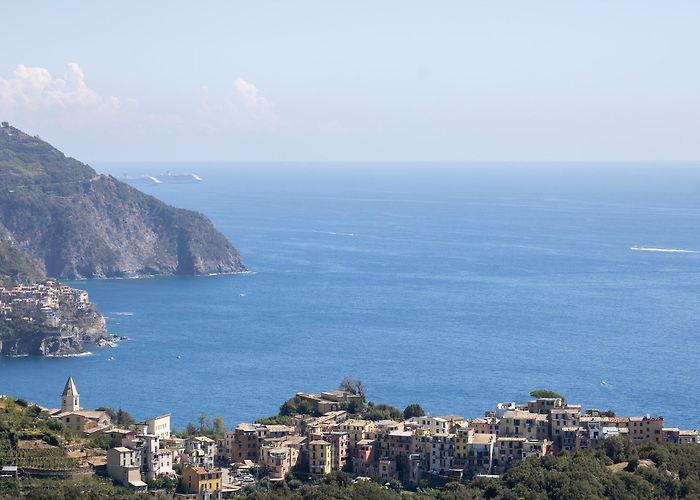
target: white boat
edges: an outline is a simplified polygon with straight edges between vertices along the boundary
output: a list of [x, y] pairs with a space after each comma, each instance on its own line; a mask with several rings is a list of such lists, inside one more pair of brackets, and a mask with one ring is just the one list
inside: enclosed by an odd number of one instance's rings
[[172, 173], [166, 170], [166, 172], [155, 177], [161, 182], [175, 181], [198, 182], [202, 181], [201, 177], [195, 173], [190, 172], [188, 173]]
[[126, 183], [131, 184], [161, 184], [161, 181], [157, 178], [153, 176], [148, 176], [148, 175], [132, 177], [125, 175], [117, 178], [119, 180]]

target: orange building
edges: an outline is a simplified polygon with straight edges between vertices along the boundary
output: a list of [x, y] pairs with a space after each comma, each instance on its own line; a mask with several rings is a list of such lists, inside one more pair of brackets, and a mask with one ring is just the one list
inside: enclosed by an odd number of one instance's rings
[[219, 498], [221, 493], [222, 485], [222, 473], [221, 469], [206, 469], [202, 467], [186, 467], [183, 472], [182, 479], [182, 483], [185, 493], [201, 495], [199, 498], [208, 499]]

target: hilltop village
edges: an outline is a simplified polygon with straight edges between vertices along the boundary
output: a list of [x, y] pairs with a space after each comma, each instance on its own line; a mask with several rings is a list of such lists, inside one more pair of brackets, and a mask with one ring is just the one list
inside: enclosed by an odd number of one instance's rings
[[107, 332], [104, 318], [91, 303], [87, 292], [64, 285], [53, 279], [29, 284], [21, 284], [10, 287], [0, 287], [0, 354], [17, 356], [32, 355], [66, 355], [83, 353], [83, 341], [96, 342], [102, 345], [109, 345], [112, 341]]
[[[363, 396], [347, 390], [333, 390], [316, 394], [299, 392], [282, 407], [288, 415], [260, 420], [264, 423], [242, 423], [215, 439], [206, 435], [176, 433], [171, 430], [169, 413], [124, 425], [110, 409], [87, 410], [83, 408], [75, 381], [69, 378], [60, 397], [60, 408], [36, 408], [74, 436], [104, 443], [106, 453], [58, 467], [53, 471], [61, 477], [95, 473], [109, 476], [116, 484], [142, 492], [161, 478], [177, 485], [176, 496], [196, 498], [219, 498], [231, 496], [263, 479], [271, 483], [283, 481], [293, 475], [312, 478], [343, 471], [360, 480], [373, 480], [388, 484], [399, 482], [403, 487], [414, 488], [422, 484], [442, 485], [477, 475], [495, 477], [524, 459], [601, 447], [610, 438], [623, 437], [634, 443], [672, 443], [689, 445], [698, 443], [698, 432], [665, 426], [662, 416], [615, 417], [610, 411], [582, 410], [581, 405], [566, 403], [561, 397], [537, 397], [523, 404], [512, 402], [499, 403], [482, 417], [467, 419], [457, 416], [426, 416], [419, 405], [409, 405], [403, 413], [390, 412], [392, 419], [369, 419]], [[41, 474], [51, 473], [40, 459], [29, 460], [27, 450], [57, 448], [56, 444], [21, 441], [10, 455], [0, 455], [3, 474], [36, 474], [38, 462]]]
[[67, 308], [78, 310], [85, 310], [90, 304], [87, 291], [75, 289], [52, 280], [25, 285], [17, 285], [10, 288], [0, 287], [0, 317], [10, 322], [15, 313], [21, 320], [31, 322], [44, 321], [51, 326], [59, 326], [61, 318], [61, 310]]

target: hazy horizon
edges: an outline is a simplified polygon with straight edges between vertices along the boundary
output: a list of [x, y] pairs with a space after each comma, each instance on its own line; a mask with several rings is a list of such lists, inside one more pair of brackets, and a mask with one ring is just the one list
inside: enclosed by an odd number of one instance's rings
[[366, 2], [322, 4], [311, 2], [211, 2], [196, 5], [184, 2], [125, 2], [108, 6], [70, 2], [54, 5], [31, 1], [4, 6], [5, 38], [15, 43], [0, 58], [0, 118], [30, 133], [37, 134], [71, 156], [87, 161], [512, 161], [626, 161], [699, 161], [700, 149], [697, 132], [700, 121], [700, 67], [692, 63], [700, 38], [695, 22], [700, 16], [698, 2], [522, 2], [451, 1], [429, 5], [413, 1]]

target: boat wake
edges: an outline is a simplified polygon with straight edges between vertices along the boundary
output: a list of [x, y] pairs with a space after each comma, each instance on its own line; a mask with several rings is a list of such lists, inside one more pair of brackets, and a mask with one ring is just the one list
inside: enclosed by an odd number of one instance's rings
[[86, 352], [70, 354], [49, 354], [45, 355], [45, 357], [50, 358], [64, 358], [79, 357], [90, 356], [94, 353], [87, 351]]
[[696, 254], [700, 253], [700, 251], [684, 249], [666, 248], [645, 247], [641, 246], [634, 246], [629, 249], [635, 251], [657, 252], [664, 253], [677, 253], [692, 254]]
[[135, 314], [132, 312], [113, 312], [112, 315], [117, 316], [132, 316]]
[[315, 233], [344, 236], [352, 236], [352, 237], [356, 236], [356, 233], [337, 232], [329, 231], [325, 231], [311, 230]]

